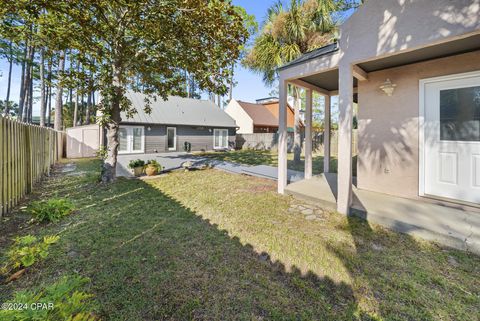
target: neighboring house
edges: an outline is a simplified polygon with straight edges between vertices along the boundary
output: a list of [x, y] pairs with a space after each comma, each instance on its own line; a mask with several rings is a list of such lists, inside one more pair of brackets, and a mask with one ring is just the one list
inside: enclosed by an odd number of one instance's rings
[[[336, 200], [338, 212], [348, 213], [352, 205], [352, 127], [354, 94], [358, 92], [358, 152], [356, 181], [358, 189], [425, 201], [433, 199], [440, 204], [458, 204], [476, 206], [480, 205], [480, 2], [463, 0], [367, 0], [340, 28], [338, 42], [308, 53], [278, 70], [280, 85], [279, 173], [278, 190], [283, 193], [287, 184], [287, 135], [282, 135], [288, 128], [287, 83], [307, 89], [307, 116], [313, 90], [329, 98], [339, 94], [338, 194]], [[306, 160], [305, 177], [311, 177], [311, 148], [308, 139], [311, 128], [307, 125]], [[329, 160], [328, 143], [325, 157]], [[325, 162], [325, 171], [329, 171], [328, 162]], [[413, 210], [405, 207], [406, 212]]]
[[236, 126], [235, 122], [231, 117], [209, 100], [201, 100], [171, 96], [165, 101], [158, 97], [156, 101], [151, 100], [151, 113], [147, 114], [144, 110], [145, 102], [145, 95], [138, 93], [127, 93], [127, 97], [131, 100], [133, 107], [138, 112], [129, 119], [125, 113], [120, 114], [122, 119], [119, 130], [119, 137], [120, 141], [119, 154], [146, 153], [152, 153], [184, 151], [185, 143], [191, 143], [191, 151], [204, 151], [234, 148]]
[[[267, 98], [265, 99], [257, 100], [257, 103], [249, 103], [232, 99], [224, 111], [234, 119], [239, 128], [236, 133], [241, 134], [264, 133], [275, 133], [278, 131], [279, 117], [279, 104], [278, 99], [272, 98]], [[293, 132], [294, 126], [294, 109], [288, 104], [288, 118], [287, 123], [289, 132]], [[303, 128], [303, 122], [299, 125]]]

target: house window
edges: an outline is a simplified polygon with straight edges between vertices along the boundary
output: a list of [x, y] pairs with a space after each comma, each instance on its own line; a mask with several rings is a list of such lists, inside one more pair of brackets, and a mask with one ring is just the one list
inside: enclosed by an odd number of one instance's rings
[[224, 149], [228, 148], [228, 130], [226, 129], [214, 129], [214, 149]]
[[118, 152], [123, 154], [126, 153], [144, 153], [144, 140], [145, 142], [144, 133], [144, 128], [141, 126], [122, 126], [119, 130], [119, 148]]

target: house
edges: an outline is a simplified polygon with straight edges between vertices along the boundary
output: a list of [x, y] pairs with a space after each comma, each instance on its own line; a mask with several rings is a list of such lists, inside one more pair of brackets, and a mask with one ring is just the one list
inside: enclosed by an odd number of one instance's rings
[[129, 118], [125, 113], [120, 114], [122, 119], [119, 129], [119, 137], [120, 141], [119, 154], [146, 153], [154, 153], [184, 151], [186, 142], [191, 145], [191, 151], [200, 151], [226, 149], [234, 148], [236, 125], [234, 120], [226, 113], [209, 100], [202, 100], [172, 96], [165, 101], [159, 97], [156, 101], [151, 101], [151, 114], [144, 112], [145, 96], [139, 93], [128, 92], [127, 96], [137, 112]]
[[[354, 197], [354, 190], [373, 192], [394, 197], [461, 208], [477, 208], [480, 203], [480, 2], [464, 0], [367, 0], [340, 28], [337, 42], [310, 52], [278, 69], [280, 104], [278, 191], [283, 194], [287, 189], [287, 132], [290, 109], [287, 105], [287, 84], [306, 89], [306, 106], [305, 179], [312, 179], [312, 144], [311, 139], [312, 91], [316, 91], [329, 101], [331, 96], [339, 95], [339, 119], [338, 174], [335, 178], [336, 194], [332, 201], [339, 212], [347, 214], [362, 202]], [[354, 94], [358, 94], [358, 148], [356, 181], [352, 177], [352, 127]], [[325, 159], [330, 160], [328, 130], [325, 139]], [[330, 104], [327, 103], [325, 123], [330, 124]], [[413, 212], [413, 202], [405, 209], [405, 214]], [[325, 161], [324, 172], [330, 172], [329, 161]], [[384, 205], [384, 211], [390, 210]]]
[[[269, 98], [261, 99], [254, 103], [245, 102], [233, 99], [232, 99], [224, 111], [234, 119], [239, 128], [236, 133], [241, 134], [264, 133], [275, 133], [278, 131], [279, 117], [279, 102], [277, 98]], [[288, 104], [287, 119], [288, 132], [293, 132], [294, 128], [294, 109]], [[304, 123], [300, 122], [302, 129]]]

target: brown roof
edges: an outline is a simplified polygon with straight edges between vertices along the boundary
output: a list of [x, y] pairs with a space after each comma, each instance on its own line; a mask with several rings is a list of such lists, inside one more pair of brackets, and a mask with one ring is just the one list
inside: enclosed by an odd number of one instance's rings
[[[259, 126], [278, 127], [279, 121], [279, 102], [270, 102], [263, 104], [247, 103], [249, 102], [238, 101], [239, 104], [251, 118], [253, 120], [254, 126]], [[292, 107], [288, 104], [287, 123], [287, 127], [294, 128], [294, 111]], [[303, 123], [300, 124], [303, 126]]]

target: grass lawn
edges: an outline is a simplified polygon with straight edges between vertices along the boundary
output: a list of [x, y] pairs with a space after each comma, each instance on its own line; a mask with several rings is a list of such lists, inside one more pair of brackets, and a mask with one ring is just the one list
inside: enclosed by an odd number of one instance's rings
[[[265, 165], [278, 166], [278, 155], [276, 151], [248, 150], [234, 150], [236, 151], [220, 152], [209, 152], [197, 153], [197, 155], [205, 156], [214, 159], [249, 165]], [[318, 174], [323, 173], [323, 168], [324, 156], [317, 154], [313, 154], [313, 174]], [[293, 161], [293, 153], [289, 153], [287, 156], [287, 165], [288, 169], [300, 171], [304, 171], [304, 155], [301, 156], [301, 162], [296, 165]], [[337, 159], [332, 156], [330, 163], [331, 172], [337, 172]], [[353, 162], [353, 174], [356, 175], [356, 156]]]
[[57, 224], [29, 225], [20, 210], [0, 225], [0, 250], [3, 254], [11, 237], [29, 233], [41, 235], [58, 233], [61, 238], [44, 261], [31, 267], [18, 281], [0, 285], [0, 303], [10, 298], [15, 290], [39, 289], [64, 275], [77, 273], [92, 280], [83, 290], [94, 294], [96, 314], [103, 319], [113, 320], [477, 320], [480, 313], [480, 257], [459, 251], [443, 249], [434, 244], [392, 232], [356, 219], [326, 212], [321, 221], [308, 221], [290, 207], [298, 202], [289, 197], [275, 194], [275, 182], [212, 170], [172, 173], [149, 180], [119, 179], [116, 183], [106, 186], [97, 183], [99, 162], [95, 160], [80, 160], [73, 175], [56, 175], [45, 181], [29, 199], [64, 196], [73, 201], [77, 211]]

